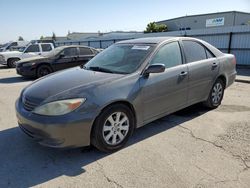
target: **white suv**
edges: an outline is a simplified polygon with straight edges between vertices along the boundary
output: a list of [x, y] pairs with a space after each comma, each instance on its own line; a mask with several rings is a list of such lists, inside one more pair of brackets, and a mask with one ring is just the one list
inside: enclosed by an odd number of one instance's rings
[[16, 62], [22, 59], [35, 56], [41, 55], [45, 55], [54, 49], [54, 45], [51, 43], [40, 43], [36, 44], [31, 44], [25, 48], [22, 52], [18, 51], [0, 52], [0, 64], [6, 65], [11, 68], [16, 66]]

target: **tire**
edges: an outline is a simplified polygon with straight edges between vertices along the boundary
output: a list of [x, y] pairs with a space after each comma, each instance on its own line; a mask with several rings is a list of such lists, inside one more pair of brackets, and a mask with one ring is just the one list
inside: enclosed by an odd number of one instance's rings
[[[110, 106], [103, 110], [103, 112], [96, 118], [93, 129], [92, 128], [91, 140], [91, 144], [101, 151], [106, 152], [114, 152], [122, 148], [127, 142], [133, 133], [135, 126], [135, 121], [134, 116], [130, 108], [125, 105], [121, 104], [115, 104], [111, 106]], [[119, 117], [119, 121], [115, 119]], [[111, 123], [112, 121], [113, 119], [113, 123]]]
[[7, 64], [8, 67], [11, 68], [15, 68], [16, 66], [16, 62], [20, 60], [19, 58], [10, 58], [12, 59], [8, 59]]
[[220, 106], [222, 100], [224, 95], [225, 84], [221, 79], [217, 79], [214, 84], [209, 94], [208, 99], [204, 102], [205, 103], [203, 104], [209, 108], [214, 109], [218, 107], [219, 106]]
[[47, 65], [42, 65], [38, 67], [36, 75], [38, 79], [39, 78], [45, 76], [51, 73], [52, 71], [51, 67]]

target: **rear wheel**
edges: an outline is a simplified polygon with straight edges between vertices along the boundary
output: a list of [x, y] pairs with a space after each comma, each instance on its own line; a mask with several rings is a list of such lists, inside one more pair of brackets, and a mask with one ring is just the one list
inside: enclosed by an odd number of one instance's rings
[[51, 67], [50, 67], [47, 65], [42, 65], [38, 67], [37, 72], [37, 76], [38, 78], [42, 77], [51, 73], [52, 71]]
[[205, 103], [206, 106], [213, 109], [213, 108], [217, 108], [220, 105], [224, 95], [225, 84], [224, 83], [221, 79], [217, 79], [213, 86], [211, 90], [208, 98], [206, 102]]
[[94, 125], [92, 133], [91, 143], [97, 148], [102, 151], [107, 152], [113, 152], [118, 150], [122, 148], [127, 142], [129, 138], [132, 134], [135, 126], [133, 113], [131, 112], [130, 108], [125, 105], [121, 104], [116, 104], [106, 108], [97, 118]]
[[19, 58], [12, 58], [7, 61], [7, 66], [10, 68], [15, 68], [16, 66], [16, 62], [20, 60]]

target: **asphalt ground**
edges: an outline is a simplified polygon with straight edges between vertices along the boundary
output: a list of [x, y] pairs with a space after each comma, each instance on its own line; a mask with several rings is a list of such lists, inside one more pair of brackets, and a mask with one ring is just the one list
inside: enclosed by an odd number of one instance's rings
[[33, 81], [25, 79], [15, 74], [15, 69], [8, 69], [0, 66], [0, 187], [117, 187], [206, 187], [250, 187], [250, 84], [237, 82], [227, 89], [221, 106], [214, 110], [209, 110], [200, 105], [195, 105], [151, 123], [137, 130], [125, 148], [113, 154], [105, 154], [91, 147], [68, 150], [58, 150], [41, 146], [22, 133], [18, 128], [15, 113], [14, 104], [22, 89]]

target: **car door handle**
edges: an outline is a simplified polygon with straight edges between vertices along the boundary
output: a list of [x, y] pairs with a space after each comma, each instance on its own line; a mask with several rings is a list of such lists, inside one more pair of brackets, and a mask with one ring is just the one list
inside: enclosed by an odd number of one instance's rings
[[218, 65], [219, 64], [214, 62], [212, 65], [213, 68], [216, 68]]
[[186, 71], [182, 71], [179, 75], [179, 76], [183, 76], [182, 77], [187, 75], [189, 73]]

